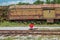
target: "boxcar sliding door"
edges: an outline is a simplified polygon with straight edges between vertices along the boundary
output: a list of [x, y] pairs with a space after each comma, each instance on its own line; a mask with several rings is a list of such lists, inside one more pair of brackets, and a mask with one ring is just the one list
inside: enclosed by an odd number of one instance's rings
[[47, 9], [43, 10], [43, 18], [48, 20], [46, 21], [48, 22], [54, 22], [55, 14], [55, 10], [53, 9]]
[[55, 18], [55, 10], [43, 10], [43, 17], [48, 19]]

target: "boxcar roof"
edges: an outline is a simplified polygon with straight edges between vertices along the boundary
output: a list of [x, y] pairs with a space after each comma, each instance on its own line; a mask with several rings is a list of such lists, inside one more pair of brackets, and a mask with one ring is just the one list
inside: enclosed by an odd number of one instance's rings
[[39, 8], [50, 7], [54, 8], [59, 7], [60, 7], [60, 4], [42, 4], [38, 5], [15, 5], [8, 7], [11, 8]]

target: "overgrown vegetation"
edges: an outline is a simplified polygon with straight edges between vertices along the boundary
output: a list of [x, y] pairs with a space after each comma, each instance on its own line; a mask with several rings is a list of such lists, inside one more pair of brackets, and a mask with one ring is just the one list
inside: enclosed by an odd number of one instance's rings
[[[30, 26], [28, 25], [32, 22], [21, 22], [13, 21], [15, 22], [7, 21], [2, 21], [4, 22], [0, 22], [0, 26], [5, 27], [10, 27], [8, 26], [13, 27], [22, 27], [20, 26], [25, 27]], [[51, 24], [47, 24], [47, 22], [41, 24], [39, 23], [33, 22], [35, 26], [40, 27], [46, 27], [44, 26], [52, 27], [56, 27], [60, 26], [60, 22], [59, 24], [55, 23]]]

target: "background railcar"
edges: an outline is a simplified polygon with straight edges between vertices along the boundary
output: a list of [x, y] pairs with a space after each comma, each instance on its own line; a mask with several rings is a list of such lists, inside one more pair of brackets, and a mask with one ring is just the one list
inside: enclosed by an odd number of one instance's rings
[[0, 21], [1, 21], [7, 18], [7, 14], [9, 6], [0, 6]]

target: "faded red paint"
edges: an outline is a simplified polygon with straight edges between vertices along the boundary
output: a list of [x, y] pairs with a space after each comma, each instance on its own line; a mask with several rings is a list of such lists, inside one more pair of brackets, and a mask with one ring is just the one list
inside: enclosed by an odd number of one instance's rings
[[32, 24], [29, 25], [30, 29], [33, 29], [34, 25], [35, 24], [30, 23]]

